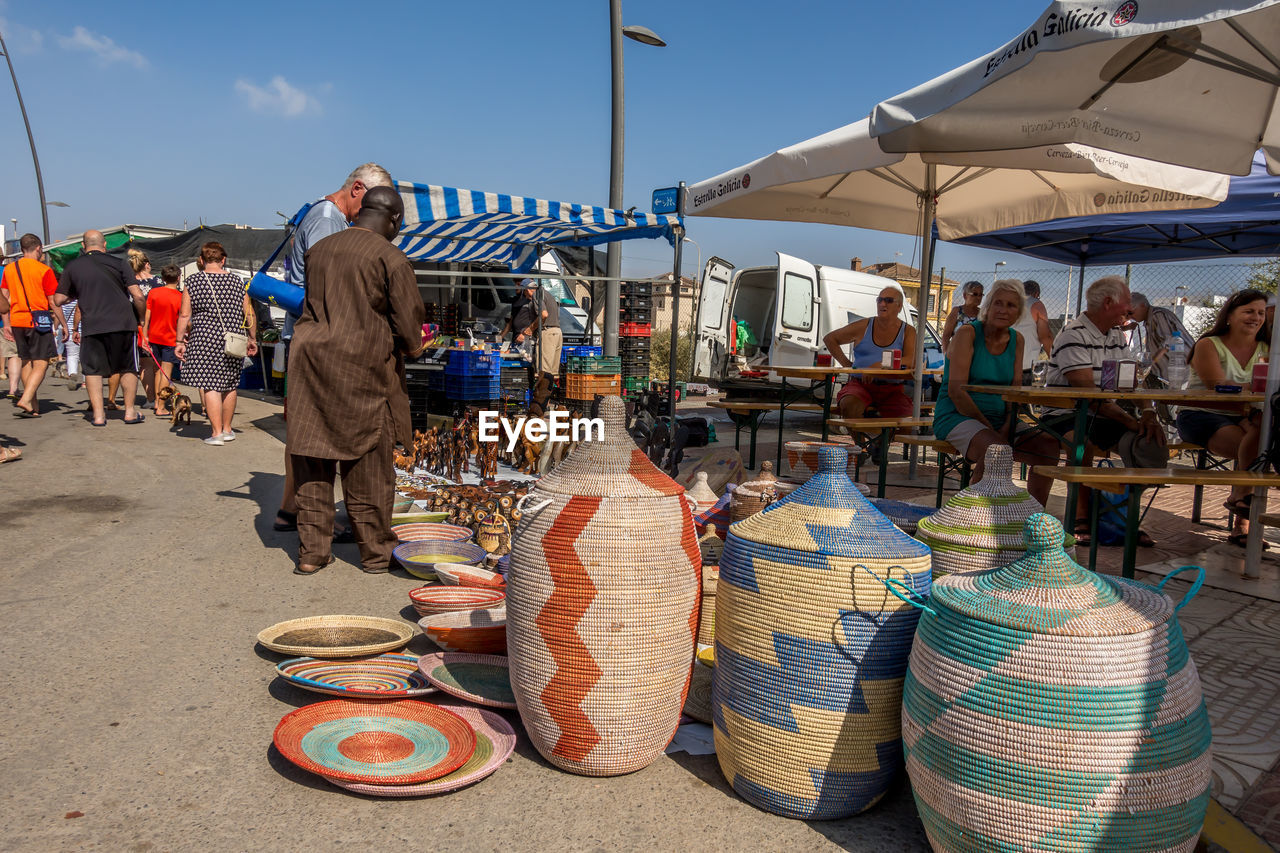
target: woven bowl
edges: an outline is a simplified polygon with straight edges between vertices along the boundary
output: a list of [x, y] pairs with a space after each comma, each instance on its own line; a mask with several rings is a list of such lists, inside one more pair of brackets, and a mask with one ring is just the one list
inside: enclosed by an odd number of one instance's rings
[[478, 654], [505, 654], [507, 649], [506, 618], [506, 607], [495, 607], [461, 612], [452, 612], [436, 614], [422, 618], [418, 624], [429, 638], [445, 651]]
[[410, 591], [409, 596], [413, 606], [420, 616], [428, 616], [449, 612], [460, 612], [500, 606], [505, 602], [505, 591], [455, 586], [424, 586]]
[[404, 524], [419, 523], [441, 523], [447, 521], [449, 513], [437, 511], [411, 511], [403, 513], [393, 513], [391, 520], [393, 526]]
[[466, 541], [471, 539], [473, 534], [471, 530], [465, 527], [443, 523], [413, 523], [393, 525], [391, 529], [401, 543], [413, 541]]
[[434, 568], [436, 574], [443, 584], [453, 586], [492, 589], [505, 589], [505, 579], [503, 575], [475, 566], [452, 563], [450, 564], [436, 564]]
[[477, 564], [484, 559], [486, 552], [477, 545], [468, 542], [433, 540], [403, 542], [393, 550], [393, 555], [398, 563], [411, 574], [422, 579], [431, 580], [436, 578], [435, 564], [446, 563], [453, 565]]
[[258, 642], [269, 650], [290, 655], [323, 658], [340, 658], [369, 656], [398, 649], [406, 645], [414, 635], [413, 628], [397, 620], [359, 615], [323, 615], [283, 621], [263, 630], [257, 636]]

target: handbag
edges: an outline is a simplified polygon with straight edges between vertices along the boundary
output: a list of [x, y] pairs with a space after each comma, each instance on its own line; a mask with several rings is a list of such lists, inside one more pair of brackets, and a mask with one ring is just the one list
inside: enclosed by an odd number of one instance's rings
[[233, 332], [227, 329], [225, 321], [221, 313], [217, 300], [216, 292], [211, 281], [209, 280], [211, 300], [214, 311], [224, 329], [224, 353], [229, 358], [246, 358], [248, 353], [248, 336], [240, 332]]
[[27, 307], [28, 311], [32, 318], [33, 325], [36, 331], [42, 333], [48, 333], [53, 331], [54, 325], [53, 313], [49, 310], [32, 310], [21, 271], [20, 259], [15, 264], [15, 268]]

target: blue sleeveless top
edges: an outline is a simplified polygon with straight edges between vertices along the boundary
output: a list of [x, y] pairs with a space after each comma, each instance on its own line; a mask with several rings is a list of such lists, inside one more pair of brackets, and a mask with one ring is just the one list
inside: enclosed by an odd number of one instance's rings
[[[854, 367], [877, 367], [881, 366], [882, 353], [896, 349], [903, 350], [906, 323], [902, 322], [897, 336], [889, 346], [881, 347], [874, 342], [873, 335], [875, 318], [871, 318], [862, 337], [855, 345], [851, 354], [851, 360]], [[888, 380], [900, 384], [903, 380]]]
[[[1009, 341], [1001, 354], [993, 355], [987, 349], [982, 321], [976, 321], [971, 324], [975, 332], [974, 349], [969, 372], [969, 384], [1012, 385], [1015, 373], [1022, 368], [1015, 361], [1018, 332], [1011, 328]], [[944, 439], [955, 426], [968, 418], [957, 410], [948, 393], [950, 375], [950, 358], [945, 361], [941, 387], [936, 403], [933, 428], [935, 437]], [[971, 398], [989, 422], [997, 426], [1003, 422], [1007, 405], [999, 395], [974, 393]]]

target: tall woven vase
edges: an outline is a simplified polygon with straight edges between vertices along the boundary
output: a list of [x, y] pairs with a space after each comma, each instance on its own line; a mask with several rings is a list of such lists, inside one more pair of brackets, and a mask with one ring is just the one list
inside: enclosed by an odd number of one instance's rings
[[604, 440], [581, 443], [560, 465], [537, 482], [523, 503], [523, 518], [514, 536], [507, 582], [507, 632], [512, 686], [522, 720], [535, 747], [550, 762], [567, 771], [592, 776], [616, 775], [642, 769], [662, 753], [674, 734], [688, 686], [696, 639], [702, 564], [684, 489], [656, 468], [626, 432], [623, 402], [612, 395], [600, 403]]
[[1002, 568], [936, 578], [912, 651], [901, 713], [906, 763], [921, 819], [934, 850], [982, 853], [995, 850], [1144, 852], [1193, 850], [1209, 801], [1211, 732], [1197, 671], [1190, 657], [1172, 603], [1158, 588], [1095, 574], [1076, 565], [1062, 550], [1063, 532], [1059, 521], [1041, 512], [1025, 522], [1026, 556]]
[[1023, 527], [1027, 518], [1045, 508], [1012, 480], [1012, 449], [1006, 445], [991, 445], [985, 453], [983, 480], [956, 493], [938, 511], [918, 521], [915, 537], [930, 547], [933, 554], [933, 570], [935, 578], [946, 574], [999, 567], [1017, 559], [1024, 554]]
[[903, 678], [919, 612], [887, 591], [882, 579], [892, 579], [919, 593], [928, 593], [931, 575], [928, 549], [899, 530], [861, 495], [846, 473], [847, 455], [842, 448], [822, 448], [819, 472], [795, 492], [731, 527], [721, 560], [717, 596], [712, 706], [717, 754], [722, 771], [739, 795], [760, 808], [793, 818], [834, 819], [856, 814], [880, 800], [901, 763], [900, 706]]

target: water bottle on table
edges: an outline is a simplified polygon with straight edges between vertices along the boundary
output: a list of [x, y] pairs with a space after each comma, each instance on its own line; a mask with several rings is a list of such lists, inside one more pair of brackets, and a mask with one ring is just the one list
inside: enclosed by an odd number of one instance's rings
[[1172, 389], [1183, 389], [1187, 387], [1189, 377], [1185, 346], [1179, 330], [1175, 330], [1168, 346], [1168, 366], [1165, 378]]

